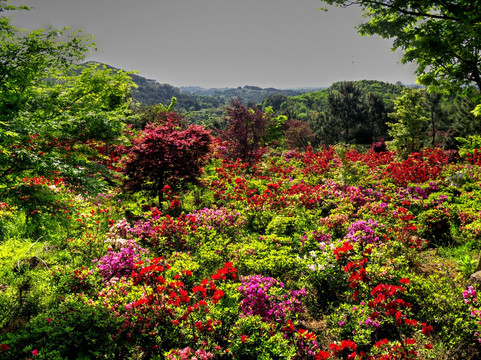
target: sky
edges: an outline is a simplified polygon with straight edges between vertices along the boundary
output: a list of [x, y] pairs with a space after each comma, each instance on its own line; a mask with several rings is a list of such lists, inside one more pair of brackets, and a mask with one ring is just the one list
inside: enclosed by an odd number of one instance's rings
[[[399, 63], [403, 53], [391, 51], [392, 41], [375, 37], [361, 37], [354, 27], [365, 21], [359, 8], [354, 6], [345, 9], [328, 6], [316, 0], [60, 0], [11, 0], [10, 4], [22, 4], [34, 7], [31, 11], [15, 13], [13, 20], [14, 25], [28, 29], [44, 28], [49, 25], [59, 28], [67, 26], [93, 35], [98, 49], [95, 53], [89, 54], [88, 59], [102, 62], [129, 71], [137, 71], [139, 75], [176, 86], [231, 87], [250, 85], [264, 87], [287, 88], [328, 86], [337, 81], [366, 79], [409, 84], [415, 83], [415, 65]], [[322, 11], [318, 7], [328, 7], [328, 12]]]

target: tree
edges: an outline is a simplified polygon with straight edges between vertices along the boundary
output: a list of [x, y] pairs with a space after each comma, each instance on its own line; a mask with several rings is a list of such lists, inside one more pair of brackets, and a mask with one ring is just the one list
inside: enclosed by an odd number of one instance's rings
[[467, 96], [457, 97], [453, 102], [451, 110], [451, 118], [455, 132], [457, 137], [467, 137], [470, 135], [481, 135], [481, 118], [476, 116], [471, 112], [476, 103], [473, 96]]
[[[132, 82], [126, 74], [105, 69], [96, 64], [89, 66], [77, 65], [94, 45], [91, 37], [64, 29], [60, 30], [52, 28], [27, 32], [14, 27], [6, 15], [0, 18], [0, 197], [18, 205], [21, 209], [34, 206], [33, 194], [22, 202], [18, 194], [29, 178], [63, 179], [67, 185], [83, 186], [88, 191], [100, 191], [107, 183], [109, 171], [100, 161], [99, 153], [87, 142], [100, 141], [109, 144], [121, 135], [125, 119], [129, 114], [129, 92]], [[28, 8], [8, 5], [6, 1], [0, 0], [0, 12]], [[53, 190], [51, 196], [46, 198], [55, 198]]]
[[252, 163], [257, 160], [261, 154], [261, 149], [264, 145], [270, 124], [270, 116], [264, 113], [260, 110], [256, 108], [250, 109], [238, 99], [235, 99], [227, 109], [227, 117], [223, 118], [229, 123], [227, 130], [223, 132], [222, 136], [228, 143], [228, 156], [233, 159], [239, 158], [244, 162]]
[[264, 109], [268, 107], [272, 107], [273, 110], [277, 112], [281, 109], [281, 104], [288, 100], [288, 96], [281, 94], [276, 94], [271, 96], [270, 96], [264, 100], [262, 104], [262, 108]]
[[342, 82], [337, 91], [329, 91], [327, 98], [326, 110], [327, 126], [339, 134], [338, 139], [346, 143], [363, 139], [357, 139], [358, 132], [362, 130], [362, 126], [365, 125], [366, 115], [366, 108], [363, 101], [363, 94], [354, 82]]
[[[44, 85], [45, 80], [62, 71], [70, 69], [73, 64], [83, 59], [88, 50], [94, 46], [91, 37], [80, 33], [70, 32], [67, 28], [60, 30], [49, 27], [45, 30], [37, 30], [29, 32], [22, 31], [11, 24], [9, 18], [5, 16], [0, 18], [0, 121], [9, 120], [25, 108], [29, 102], [30, 97], [35, 96], [35, 86]], [[21, 9], [28, 10], [28, 7], [18, 7], [6, 5], [7, 1], [0, 1], [0, 11]]]
[[379, 35], [384, 38], [394, 38], [393, 50], [400, 49], [405, 51], [401, 62], [416, 62], [418, 79], [421, 84], [452, 89], [464, 85], [475, 85], [481, 90], [481, 27], [480, 23], [481, 1], [477, 0], [433, 0], [429, 1], [423, 0], [323, 0], [324, 2], [344, 7], [355, 5], [361, 6], [364, 16], [370, 20], [359, 26], [358, 30], [361, 35]]
[[371, 134], [370, 135], [372, 140], [377, 140], [385, 138], [387, 135], [387, 131], [388, 113], [392, 111], [392, 103], [386, 104], [380, 94], [370, 92], [366, 97], [364, 101], [367, 108], [367, 117], [369, 121], [369, 125]]
[[309, 146], [311, 146], [313, 141], [315, 140], [315, 136], [307, 123], [303, 121], [295, 120], [290, 120], [285, 123], [285, 135], [287, 144], [290, 149], [296, 149], [305, 150]]
[[95, 161], [97, 155], [88, 142], [99, 141], [106, 145], [107, 153], [110, 144], [122, 135], [126, 118], [130, 115], [128, 95], [129, 88], [132, 84], [127, 74], [100, 68], [96, 65], [84, 67], [79, 74], [55, 74], [50, 80], [28, 88], [29, 95], [24, 105], [14, 113], [9, 114], [4, 122], [0, 123], [0, 184], [6, 185], [6, 190], [20, 178], [33, 174], [48, 176], [54, 174], [67, 180], [71, 184], [88, 186], [90, 191], [99, 190], [103, 182], [101, 177], [92, 177], [87, 175], [100, 172], [106, 175], [107, 169]]
[[179, 115], [175, 113], [168, 113], [163, 123], [151, 123], [147, 125], [138, 138], [134, 140], [125, 163], [124, 174], [128, 177], [125, 181], [126, 188], [131, 191], [146, 190], [158, 196], [160, 206], [163, 198], [163, 190], [165, 185], [177, 187], [182, 183], [195, 183], [201, 174], [210, 154], [212, 139], [210, 132], [200, 125], [192, 125], [184, 129], [180, 128], [177, 119]]
[[[172, 97], [170, 104], [167, 107], [161, 103], [158, 103], [154, 105], [149, 105], [135, 110], [136, 116], [132, 125], [136, 129], [143, 130], [147, 124], [152, 123], [162, 118], [165, 118], [167, 114], [174, 114], [173, 109], [177, 101], [177, 97]], [[178, 120], [180, 121], [181, 116]]]
[[425, 103], [426, 99], [423, 95], [423, 91], [418, 89], [405, 89], [402, 96], [395, 100], [395, 113], [388, 114], [397, 122], [387, 123], [390, 128], [389, 133], [393, 140], [387, 144], [401, 153], [410, 153], [421, 150], [422, 144], [422, 128], [429, 120], [425, 115]]
[[431, 146], [433, 149], [436, 145], [436, 133], [438, 129], [436, 127], [436, 123], [439, 123], [443, 116], [442, 107], [441, 109], [442, 101], [442, 94], [438, 92], [430, 92], [425, 94], [426, 102], [427, 109], [429, 114], [429, 118], [431, 125]]

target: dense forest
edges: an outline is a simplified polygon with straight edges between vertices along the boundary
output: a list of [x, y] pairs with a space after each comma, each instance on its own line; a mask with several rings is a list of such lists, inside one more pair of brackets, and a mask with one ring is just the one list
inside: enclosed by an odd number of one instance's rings
[[427, 359], [474, 360], [481, 357], [481, 246], [481, 124], [479, 2], [445, 1], [325, 1], [340, 6], [360, 5], [368, 20], [358, 30], [364, 34], [376, 34], [397, 39], [393, 46], [404, 50], [405, 59], [418, 63], [418, 87], [368, 80], [338, 82], [325, 89], [279, 90], [249, 86], [233, 89], [180, 89], [95, 62], [84, 63], [86, 54], [95, 46], [92, 37], [65, 29], [22, 31], [11, 24], [10, 11], [26, 9], [0, 0], [0, 283], [0, 360], [124, 359], [409, 360]]

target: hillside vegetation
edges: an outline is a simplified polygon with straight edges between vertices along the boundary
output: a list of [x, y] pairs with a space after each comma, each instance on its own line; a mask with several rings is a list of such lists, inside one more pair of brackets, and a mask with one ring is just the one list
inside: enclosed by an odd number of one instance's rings
[[[372, 81], [334, 83], [329, 89], [303, 94], [289, 94], [248, 86], [219, 97], [191, 94], [97, 63], [79, 65], [94, 45], [91, 36], [52, 28], [28, 32], [13, 27], [8, 16], [0, 17], [0, 360], [126, 359], [401, 360], [441, 359], [472, 360], [481, 358], [481, 242], [481, 144], [479, 74], [448, 57], [449, 67], [433, 69], [432, 52], [445, 46], [443, 37], [428, 39], [433, 28], [449, 33], [453, 24], [459, 24], [453, 41], [476, 30], [478, 5], [463, 1], [423, 3], [423, 13], [417, 13], [415, 1], [397, 1], [396, 10], [384, 2], [329, 0], [340, 5], [364, 4], [370, 23], [363, 31], [402, 37], [396, 44], [406, 44], [406, 56], [419, 62], [419, 77], [429, 88], [409, 87]], [[163, 101], [140, 107], [135, 97], [150, 91]], [[23, 9], [0, 0], [0, 13]], [[465, 38], [461, 47], [451, 44], [454, 54], [472, 46]], [[237, 95], [253, 96], [252, 104]]]

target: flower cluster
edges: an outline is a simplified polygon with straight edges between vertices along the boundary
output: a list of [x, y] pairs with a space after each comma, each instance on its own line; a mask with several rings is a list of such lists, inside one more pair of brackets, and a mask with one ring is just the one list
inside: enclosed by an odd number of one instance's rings
[[187, 249], [186, 239], [187, 235], [196, 232], [197, 228], [195, 224], [195, 217], [181, 214], [177, 217], [172, 217], [168, 214], [164, 216], [158, 209], [154, 208], [146, 216], [148, 220], [141, 220], [135, 223], [133, 227], [130, 231], [140, 239], [149, 243], [155, 247], [162, 247], [168, 250], [173, 250], [182, 251]]
[[348, 230], [348, 234], [345, 237], [351, 241], [366, 244], [377, 244], [379, 241], [379, 237], [375, 233], [374, 229], [380, 226], [379, 225], [378, 222], [371, 219], [367, 220], [369, 221], [360, 220], [351, 224]]
[[462, 295], [466, 304], [475, 303], [477, 303], [477, 292], [474, 288], [473, 286], [469, 286], [463, 293]]
[[189, 216], [193, 216], [198, 227], [203, 226], [209, 229], [214, 229], [221, 233], [225, 233], [229, 235], [235, 235], [238, 231], [245, 223], [245, 217], [239, 212], [230, 210], [226, 208], [213, 209], [206, 208], [199, 210], [195, 211], [189, 214]]
[[304, 312], [301, 298], [306, 295], [305, 289], [284, 291], [284, 283], [270, 277], [263, 277], [260, 275], [253, 275], [243, 279], [242, 286], [236, 288], [241, 292], [244, 297], [241, 303], [242, 316], [253, 315], [260, 315], [263, 321], [269, 321], [273, 320], [280, 323], [284, 321], [287, 317]]
[[175, 349], [169, 352], [166, 356], [166, 360], [206, 360], [213, 359], [214, 355], [210, 352], [207, 352], [203, 349], [199, 349], [195, 351], [189, 347], [182, 349]]
[[148, 250], [141, 247], [133, 240], [127, 240], [119, 251], [109, 250], [107, 255], [105, 255], [99, 259], [93, 260], [93, 262], [97, 262], [97, 267], [105, 282], [107, 282], [114, 277], [119, 278], [130, 275], [134, 271], [135, 264], [142, 260], [142, 255], [148, 255]]

